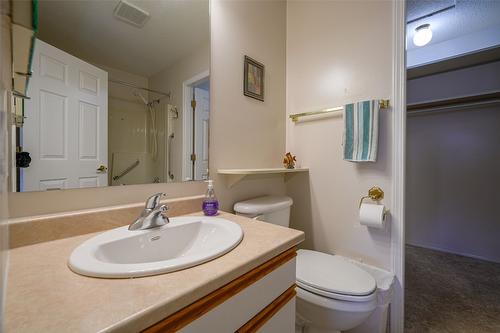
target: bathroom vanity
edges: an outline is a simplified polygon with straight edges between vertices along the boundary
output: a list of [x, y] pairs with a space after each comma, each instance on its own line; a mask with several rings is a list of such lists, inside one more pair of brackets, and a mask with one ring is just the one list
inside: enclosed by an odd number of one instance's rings
[[[6, 332], [175, 332], [293, 332], [295, 317], [295, 248], [304, 238], [303, 232], [274, 225], [222, 212], [219, 217], [232, 221], [242, 228], [244, 235], [242, 241], [233, 250], [218, 258], [194, 267], [165, 274], [129, 279], [108, 279], [87, 277], [72, 272], [67, 265], [68, 259], [73, 250], [85, 241], [97, 235], [95, 232], [16, 247], [10, 251], [9, 283], [6, 308]], [[120, 216], [119, 211], [112, 214], [102, 212], [106, 218]], [[18, 222], [32, 225], [35, 221]], [[52, 228], [61, 221], [52, 221]], [[89, 220], [89, 216], [84, 216], [82, 221]], [[49, 221], [41, 221], [47, 225]]]

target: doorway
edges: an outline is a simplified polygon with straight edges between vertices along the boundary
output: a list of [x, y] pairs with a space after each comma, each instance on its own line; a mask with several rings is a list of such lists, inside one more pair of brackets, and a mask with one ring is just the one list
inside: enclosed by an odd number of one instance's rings
[[472, 7], [462, 1], [445, 1], [430, 3], [408, 1], [407, 19], [407, 125], [405, 253], [405, 333], [434, 332], [476, 332], [487, 333], [500, 332], [500, 257], [500, 226], [496, 209], [499, 198], [494, 184], [500, 184], [500, 157], [497, 146], [500, 138], [500, 39], [484, 42], [493, 29], [500, 31], [500, 21], [490, 13], [500, 11], [500, 3], [477, 1]]
[[184, 82], [183, 87], [183, 98], [184, 102], [183, 107], [183, 149], [182, 177], [183, 181], [196, 180], [207, 180], [209, 176], [209, 142], [210, 94], [210, 85], [209, 74], [208, 71], [199, 74]]

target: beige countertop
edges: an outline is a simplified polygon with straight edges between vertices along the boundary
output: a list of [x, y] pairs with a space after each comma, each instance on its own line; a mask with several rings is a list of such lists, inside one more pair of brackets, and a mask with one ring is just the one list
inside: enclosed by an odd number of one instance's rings
[[67, 266], [67, 260], [73, 249], [97, 233], [73, 237], [16, 248], [9, 251], [9, 264], [5, 319], [6, 332], [108, 332], [112, 331], [133, 332], [146, 328], [217, 289], [288, 249], [300, 243], [304, 238], [303, 232], [274, 225], [222, 212], [219, 216], [240, 224], [244, 231], [244, 238], [236, 248], [223, 256], [211, 261], [188, 269], [161, 275], [131, 279], [103, 279], [81, 276], [72, 272]]

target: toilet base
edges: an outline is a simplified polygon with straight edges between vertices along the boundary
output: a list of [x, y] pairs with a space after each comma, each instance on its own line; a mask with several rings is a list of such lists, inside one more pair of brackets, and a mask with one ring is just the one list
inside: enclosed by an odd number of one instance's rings
[[332, 330], [328, 329], [324, 329], [312, 327], [310, 322], [309, 322], [298, 313], [296, 311], [295, 329], [295, 333], [343, 333], [340, 331]]
[[343, 333], [340, 331], [328, 330], [324, 330], [324, 329], [306, 326], [302, 326], [296, 325], [295, 328], [295, 333]]
[[[334, 323], [330, 323], [330, 328], [321, 327], [317, 327], [314, 323], [309, 320], [304, 318], [297, 310], [296, 315], [295, 333], [387, 333], [387, 328], [389, 305], [385, 302], [381, 303], [375, 309], [366, 319], [349, 329], [343, 330], [342, 331], [333, 329]], [[325, 317], [321, 318], [317, 317], [324, 309], [319, 308], [311, 309], [312, 313], [306, 310], [310, 305], [306, 305], [306, 309], [304, 309], [304, 304], [298, 304], [302, 301], [299, 297], [297, 300], [297, 304], [305, 314], [303, 315], [309, 315], [312, 319], [324, 324], [328, 321]], [[328, 319], [334, 319], [333, 313], [329, 312]], [[345, 312], [342, 316], [345, 321]], [[378, 296], [380, 301], [382, 293]]]
[[296, 317], [296, 323], [307, 328], [307, 332], [318, 333], [328, 333], [351, 329], [363, 323], [372, 313], [376, 308], [377, 302], [375, 298], [364, 302], [356, 302], [339, 300], [328, 298], [314, 294], [297, 286]]

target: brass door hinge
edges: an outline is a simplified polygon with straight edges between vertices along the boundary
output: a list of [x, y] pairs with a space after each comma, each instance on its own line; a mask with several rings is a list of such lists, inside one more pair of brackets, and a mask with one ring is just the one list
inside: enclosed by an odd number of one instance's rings
[[192, 100], [191, 103], [192, 110], [193, 109], [197, 108], [196, 107], [196, 103], [197, 105], [196, 100]]
[[195, 162], [196, 160], [196, 154], [191, 154], [191, 161]]

